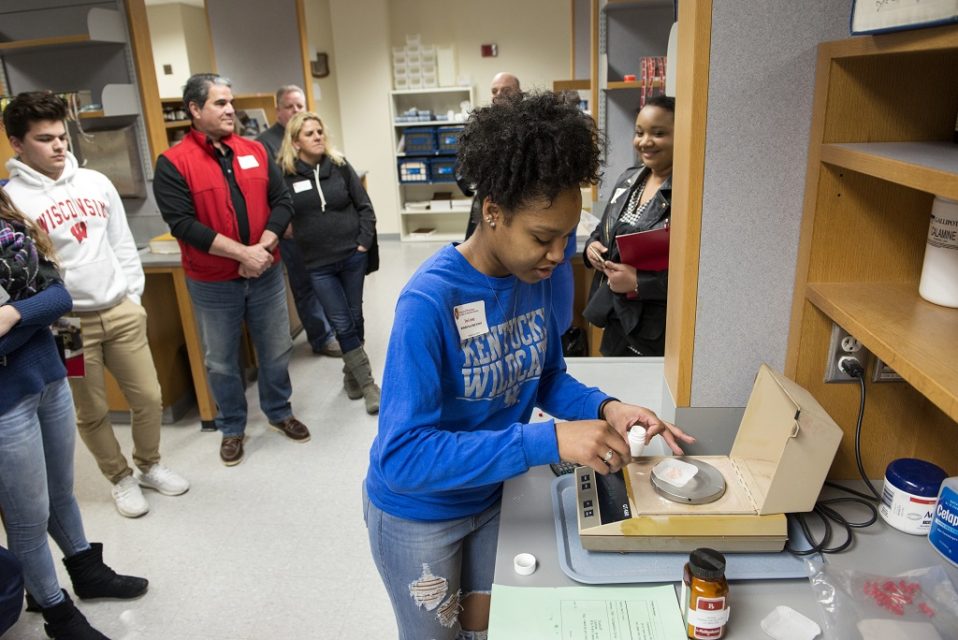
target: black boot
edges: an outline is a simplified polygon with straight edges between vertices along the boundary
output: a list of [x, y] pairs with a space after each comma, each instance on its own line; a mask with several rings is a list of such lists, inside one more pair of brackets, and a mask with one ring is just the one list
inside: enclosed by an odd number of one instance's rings
[[64, 601], [52, 607], [40, 609], [46, 622], [44, 626], [47, 636], [56, 640], [109, 640], [109, 638], [93, 628], [64, 591]]
[[91, 543], [91, 549], [68, 557], [63, 560], [72, 582], [75, 594], [81, 599], [102, 598], [131, 599], [139, 597], [147, 591], [148, 581], [143, 578], [119, 575], [102, 561], [102, 543]]

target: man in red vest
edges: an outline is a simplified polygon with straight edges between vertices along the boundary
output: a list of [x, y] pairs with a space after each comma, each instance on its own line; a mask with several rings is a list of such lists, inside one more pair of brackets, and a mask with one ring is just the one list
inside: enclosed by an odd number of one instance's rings
[[187, 81], [182, 99], [192, 118], [192, 128], [184, 140], [161, 155], [155, 172], [154, 194], [162, 215], [180, 244], [182, 261], [203, 344], [210, 387], [218, 406], [216, 424], [223, 436], [219, 457], [229, 467], [242, 461], [247, 414], [244, 378], [239, 355], [242, 324], [245, 319], [258, 357], [259, 403], [271, 426], [298, 443], [310, 440], [308, 428], [293, 416], [290, 403], [291, 389], [288, 366], [292, 345], [290, 337], [285, 285], [276, 247], [293, 213], [292, 203], [279, 170], [260, 143], [234, 135], [233, 97], [229, 81], [215, 74], [196, 74]]

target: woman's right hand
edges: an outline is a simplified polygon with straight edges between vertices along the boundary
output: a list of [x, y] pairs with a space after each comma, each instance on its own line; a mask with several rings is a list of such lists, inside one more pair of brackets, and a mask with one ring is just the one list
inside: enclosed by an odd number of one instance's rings
[[579, 420], [581, 421], [556, 422], [555, 427], [560, 459], [591, 467], [598, 473], [603, 475], [616, 472], [631, 460], [631, 451], [629, 445], [619, 432], [604, 420]]
[[587, 246], [586, 253], [591, 264], [594, 269], [604, 272], [605, 268], [605, 258], [602, 256], [609, 250], [600, 241], [596, 240], [591, 243]]

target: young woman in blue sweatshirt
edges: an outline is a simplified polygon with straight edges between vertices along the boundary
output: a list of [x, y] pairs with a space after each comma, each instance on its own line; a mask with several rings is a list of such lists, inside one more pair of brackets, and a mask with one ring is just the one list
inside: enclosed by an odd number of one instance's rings
[[28, 595], [28, 610], [41, 610], [47, 635], [57, 640], [105, 640], [105, 636], [91, 626], [60, 587], [48, 542], [48, 532], [66, 556], [64, 562], [78, 598], [131, 598], [140, 596], [148, 589], [146, 579], [118, 575], [102, 561], [102, 544], [87, 542], [73, 487], [73, 467], [76, 427], [72, 397], [65, 370], [49, 325], [72, 308], [72, 301], [52, 261], [53, 251], [51, 240], [16, 208], [0, 187], [0, 508], [10, 550], [21, 563]]
[[[401, 638], [484, 639], [495, 560], [502, 482], [537, 465], [566, 460], [589, 466], [604, 474], [617, 471], [631, 458], [626, 431], [635, 423], [647, 428], [649, 437], [661, 433], [676, 453], [682, 453], [675, 439], [694, 440], [647, 409], [618, 402], [596, 388], [583, 385], [567, 374], [561, 351], [561, 329], [553, 312], [551, 274], [562, 259], [567, 240], [577, 225], [581, 208], [580, 185], [598, 180], [598, 136], [591, 119], [564, 95], [548, 92], [502, 100], [472, 113], [460, 142], [459, 173], [470, 183], [483, 203], [477, 231], [463, 244], [446, 246], [420, 267], [399, 296], [386, 359], [378, 434], [371, 447], [365, 490], [364, 510], [373, 556], [391, 599]], [[534, 406], [569, 422], [529, 423]]]

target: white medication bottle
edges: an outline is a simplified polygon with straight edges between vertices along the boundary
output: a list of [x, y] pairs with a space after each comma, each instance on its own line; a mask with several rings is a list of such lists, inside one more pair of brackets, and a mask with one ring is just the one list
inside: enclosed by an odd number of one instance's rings
[[640, 425], [635, 425], [628, 431], [628, 441], [630, 446], [631, 454], [633, 458], [641, 456], [645, 447], [646, 429]]
[[949, 477], [942, 484], [929, 534], [929, 541], [938, 552], [954, 565], [958, 566], [958, 477]]
[[886, 470], [879, 511], [882, 518], [891, 526], [903, 532], [915, 535], [927, 535], [930, 528], [940, 487], [947, 476], [946, 472], [935, 464], [923, 460], [911, 458], [902, 458], [891, 461]]

